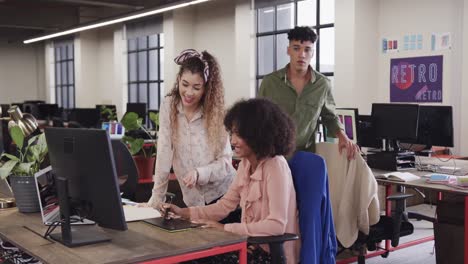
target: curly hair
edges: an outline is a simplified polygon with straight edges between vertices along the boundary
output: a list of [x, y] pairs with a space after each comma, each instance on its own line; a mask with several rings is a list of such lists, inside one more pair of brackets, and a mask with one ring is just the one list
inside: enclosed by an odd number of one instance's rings
[[256, 155], [257, 159], [261, 159], [267, 157], [273, 157], [277, 155], [282, 155], [287, 156], [293, 152], [295, 148], [295, 126], [291, 118], [277, 105], [268, 99], [262, 98], [254, 98], [256, 99], [243, 100], [239, 101], [228, 111], [224, 120], [224, 124], [227, 130], [231, 133], [236, 133], [239, 137], [243, 139]]
[[[207, 135], [210, 148], [217, 154], [221, 152], [225, 144], [225, 136], [227, 136], [225, 129], [223, 127], [224, 107], [224, 89], [221, 77], [221, 73], [219, 65], [215, 58], [211, 54], [206, 51], [202, 51], [203, 60], [208, 61], [209, 73], [208, 80], [205, 81], [204, 86], [204, 92], [199, 104], [202, 106], [205, 126], [208, 132]], [[192, 57], [185, 60], [180, 67], [177, 78], [172, 90], [166, 95], [173, 97], [170, 116], [173, 142], [177, 141], [178, 130], [177, 119], [177, 106], [181, 101], [178, 83], [183, 73], [187, 71], [191, 72], [193, 74], [200, 74], [201, 78], [204, 79], [204, 63], [199, 57]]]
[[313, 30], [312, 28], [306, 26], [302, 26], [300, 27], [296, 26], [295, 28], [290, 30], [288, 33], [288, 39], [289, 41], [293, 40], [302, 41], [300, 42], [306, 41], [310, 41], [314, 44], [317, 39], [317, 35]]

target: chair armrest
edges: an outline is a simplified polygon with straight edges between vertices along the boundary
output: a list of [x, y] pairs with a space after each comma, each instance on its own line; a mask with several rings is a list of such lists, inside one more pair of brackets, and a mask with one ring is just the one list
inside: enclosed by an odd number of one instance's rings
[[298, 235], [289, 233], [286, 233], [282, 235], [272, 236], [261, 236], [249, 237], [246, 241], [250, 244], [262, 244], [277, 243], [281, 243], [286, 241], [295, 240], [299, 239]]
[[401, 193], [397, 193], [392, 195], [391, 195], [386, 198], [387, 200], [394, 201], [398, 201], [396, 202], [403, 200], [404, 200], [415, 195], [411, 194]]
[[400, 193], [396, 193], [396, 194], [388, 196], [387, 199], [388, 200], [396, 202], [395, 209], [392, 216], [393, 228], [393, 233], [391, 241], [391, 245], [394, 247], [398, 246], [399, 243], [400, 233], [403, 217], [403, 213], [405, 209], [405, 202], [407, 198], [414, 196], [413, 194]]

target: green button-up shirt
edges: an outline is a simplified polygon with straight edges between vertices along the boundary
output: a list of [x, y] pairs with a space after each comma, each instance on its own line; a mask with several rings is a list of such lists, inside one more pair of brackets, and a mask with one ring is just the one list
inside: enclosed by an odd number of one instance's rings
[[296, 125], [296, 150], [303, 150], [315, 152], [315, 147], [317, 124], [320, 115], [323, 124], [328, 130], [328, 135], [334, 137], [341, 128], [340, 123], [335, 113], [335, 103], [331, 91], [330, 79], [309, 67], [313, 71], [311, 81], [306, 84], [301, 94], [299, 96], [295, 89], [287, 78], [287, 70], [289, 64], [285, 67], [264, 77], [258, 94], [259, 96], [268, 98], [282, 107], [290, 116], [294, 121]]

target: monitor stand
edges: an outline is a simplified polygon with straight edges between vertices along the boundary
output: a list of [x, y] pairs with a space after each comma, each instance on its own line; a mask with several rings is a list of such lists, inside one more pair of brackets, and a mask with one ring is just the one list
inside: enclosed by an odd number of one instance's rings
[[383, 140], [383, 147], [380, 152], [370, 153], [367, 156], [367, 164], [372, 168], [390, 171], [395, 171], [413, 169], [415, 168], [415, 156], [414, 152], [405, 150], [403, 151], [393, 147], [394, 146], [398, 146], [398, 143], [391, 140]]
[[111, 239], [106, 235], [101, 232], [95, 227], [74, 227], [75, 230], [72, 231], [71, 227], [70, 216], [70, 203], [68, 193], [68, 179], [61, 177], [56, 177], [58, 195], [59, 199], [60, 212], [62, 221], [61, 226], [61, 233], [55, 233], [50, 235], [52, 239], [68, 247], [74, 247], [110, 241]]

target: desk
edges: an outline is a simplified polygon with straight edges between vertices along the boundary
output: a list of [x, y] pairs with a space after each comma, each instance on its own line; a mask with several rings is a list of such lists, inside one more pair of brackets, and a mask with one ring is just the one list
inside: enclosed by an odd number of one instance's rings
[[[464, 241], [464, 263], [468, 264], [468, 190], [455, 188], [442, 184], [427, 183], [425, 177], [417, 180], [406, 182], [400, 182], [383, 179], [377, 179], [378, 184], [385, 186], [386, 193], [386, 197], [391, 195], [392, 185], [399, 185], [407, 187], [415, 187], [419, 189], [432, 190], [441, 193], [449, 193], [463, 196], [465, 204]], [[409, 242], [403, 243], [396, 247], [391, 247], [390, 241], [385, 241], [385, 250], [378, 250], [367, 254], [366, 258], [383, 255], [383, 254], [422, 243], [433, 240], [434, 236], [423, 238]], [[453, 166], [452, 161], [448, 162], [444, 162], [436, 158], [426, 157], [418, 157], [417, 160], [423, 163], [429, 163], [437, 165]], [[344, 264], [355, 262], [358, 258], [353, 256], [353, 258], [338, 260], [337, 263]], [[391, 202], [386, 200], [385, 207], [385, 215], [391, 215]], [[462, 160], [456, 160], [456, 167], [468, 167], [468, 161]], [[431, 172], [413, 170], [408, 171], [419, 176], [425, 175], [431, 173]], [[384, 170], [372, 169], [373, 175], [377, 175], [389, 172]], [[443, 195], [439, 195], [440, 200]]]
[[[468, 264], [468, 190], [460, 189], [441, 184], [427, 183], [425, 177], [417, 180], [408, 182], [398, 182], [380, 179], [377, 179], [378, 183], [386, 186], [386, 196], [391, 195], [391, 185], [398, 185], [436, 191], [440, 193], [450, 193], [463, 196], [465, 204], [464, 241], [464, 263]], [[432, 240], [434, 236], [401, 244], [395, 248], [391, 248], [389, 241], [386, 241], [385, 249], [392, 251]], [[453, 166], [453, 162], [443, 162], [439, 159], [426, 157], [420, 157], [420, 161], [423, 163], [429, 163], [438, 165]], [[456, 167], [468, 167], [468, 161], [460, 160], [456, 160]], [[386, 215], [390, 215], [391, 205], [387, 200], [385, 208], [386, 208]], [[421, 176], [431, 172], [417, 171], [415, 170], [411, 173]], [[374, 175], [386, 172], [384, 171], [373, 169]]]
[[[173, 263], [183, 261], [235, 251], [239, 251], [240, 263], [246, 263], [247, 256], [246, 245], [246, 237], [222, 231], [211, 229], [194, 229], [187, 231], [171, 233], [164, 231], [143, 222], [136, 222], [128, 223], [128, 230], [124, 232], [106, 229], [101, 229], [112, 238], [111, 242], [102, 243], [74, 248], [69, 248], [53, 241], [42, 237], [47, 228], [43, 225], [39, 214], [23, 214], [14, 209], [0, 210], [0, 237], [12, 243], [27, 253], [46, 263], [133, 263], [137, 262], [152, 263]], [[89, 226], [81, 226], [75, 228], [93, 228]]]

